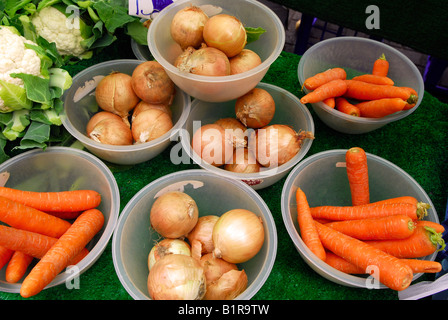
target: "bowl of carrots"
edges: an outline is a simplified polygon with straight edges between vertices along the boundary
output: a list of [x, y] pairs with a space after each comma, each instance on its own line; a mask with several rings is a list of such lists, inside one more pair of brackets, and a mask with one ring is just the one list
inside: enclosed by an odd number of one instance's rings
[[104, 163], [90, 153], [75, 148], [61, 147], [49, 147], [44, 151], [37, 149], [17, 155], [1, 164], [0, 169], [0, 244], [0, 291], [20, 294], [24, 298], [38, 297], [43, 290], [72, 281], [79, 277], [99, 259], [112, 235], [118, 218], [120, 207], [119, 189], [112, 173]]
[[308, 157], [297, 165], [286, 179], [282, 192], [281, 208], [283, 220], [290, 237], [302, 258], [316, 273], [329, 280], [342, 285], [361, 288], [377, 288], [401, 291], [425, 273], [433, 273], [441, 271], [441, 266], [435, 259], [438, 251], [444, 249], [445, 245], [442, 237], [443, 227], [429, 197], [419, 184], [408, 174], [396, 165], [380, 157], [369, 153], [358, 147], [347, 149], [338, 149], [321, 152]]
[[339, 132], [351, 134], [360, 134], [372, 131], [411, 115], [418, 107], [424, 95], [424, 83], [420, 72], [412, 61], [399, 51], [384, 43], [366, 38], [345, 36], [327, 39], [314, 45], [303, 54], [298, 66], [298, 77], [304, 95], [301, 99], [302, 103], [309, 104], [320, 119], [329, 127]]

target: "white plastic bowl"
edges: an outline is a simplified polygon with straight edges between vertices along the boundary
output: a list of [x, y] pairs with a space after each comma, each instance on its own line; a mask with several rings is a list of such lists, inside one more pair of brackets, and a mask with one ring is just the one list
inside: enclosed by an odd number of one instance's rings
[[[285, 41], [285, 32], [284, 27], [277, 15], [269, 8], [260, 2], [253, 0], [228, 0], [224, 1], [214, 0], [178, 0], [165, 8], [152, 20], [148, 33], [148, 46], [152, 55], [164, 68], [175, 84], [192, 97], [205, 101], [214, 102], [228, 101], [243, 95], [255, 87], [262, 79], [271, 65], [279, 55], [283, 49]], [[222, 9], [221, 13], [227, 13], [236, 17], [247, 27], [263, 27], [266, 31], [257, 41], [250, 43], [245, 47], [256, 52], [261, 58], [262, 64], [251, 70], [241, 74], [219, 77], [196, 75], [179, 71], [173, 64], [175, 60], [182, 51], [179, 45], [175, 43], [170, 34], [170, 24], [175, 14], [181, 9], [191, 5], [199, 6], [208, 4]]]
[[[362, 276], [348, 275], [329, 266], [310, 251], [301, 238], [297, 220], [295, 192], [299, 186], [303, 190], [311, 207], [323, 205], [351, 205], [351, 197], [345, 167], [337, 164], [345, 162], [345, 154], [347, 150], [338, 149], [317, 153], [305, 159], [294, 168], [286, 179], [282, 192], [281, 207], [283, 220], [289, 235], [300, 255], [310, 267], [320, 275], [333, 282], [350, 287], [366, 288], [371, 281]], [[439, 222], [438, 216], [428, 195], [412, 177], [396, 165], [380, 157], [367, 153], [369, 176], [370, 198], [371, 202], [404, 195], [414, 196], [420, 201], [430, 204], [431, 207], [425, 220]], [[422, 259], [434, 260], [438, 252], [436, 252]], [[418, 279], [422, 274], [414, 274], [413, 280]], [[387, 287], [380, 283], [379, 288], [383, 289]]]

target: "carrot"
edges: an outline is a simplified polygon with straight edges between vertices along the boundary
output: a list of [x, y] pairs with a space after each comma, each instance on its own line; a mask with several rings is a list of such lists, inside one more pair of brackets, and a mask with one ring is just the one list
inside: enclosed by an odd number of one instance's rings
[[408, 215], [412, 220], [417, 220], [417, 210], [412, 204], [406, 203], [398, 203], [394, 204], [369, 205], [351, 206], [333, 206], [329, 205], [312, 207], [310, 208], [313, 218], [322, 218], [336, 221], [343, 220], [353, 220], [386, 216], [401, 214]]
[[379, 240], [402, 239], [410, 237], [413, 233], [415, 228], [415, 223], [411, 218], [405, 215], [395, 215], [391, 216], [355, 220], [337, 221], [325, 224], [326, 226], [357, 239], [362, 240]]
[[26, 191], [5, 187], [0, 187], [0, 196], [23, 204], [45, 212], [52, 211], [84, 211], [98, 206], [101, 201], [101, 195], [97, 192], [93, 190], [78, 190], [55, 192], [44, 192]]
[[374, 205], [372, 206], [385, 204], [404, 203], [408, 203], [414, 206], [417, 212], [417, 219], [421, 219], [427, 216], [427, 211], [430, 207], [429, 203], [419, 202], [415, 197], [409, 196], [401, 196], [397, 197], [389, 198], [382, 200], [372, 202], [366, 205]]
[[337, 255], [327, 250], [326, 255], [327, 253], [327, 258], [325, 261], [327, 264], [335, 269], [345, 273], [348, 274], [366, 274], [365, 270], [351, 263]]
[[441, 233], [445, 232], [445, 227], [441, 224], [432, 221], [426, 220], [416, 220], [415, 223], [416, 226], [426, 226], [434, 229], [437, 233]]
[[349, 102], [344, 98], [343, 97], [339, 97], [335, 99], [335, 109], [346, 114], [354, 116], [360, 116], [360, 112], [359, 108]]
[[376, 100], [386, 98], [399, 98], [406, 101], [410, 103], [416, 99], [417, 97], [413, 95], [406, 89], [401, 87], [393, 86], [387, 86], [374, 84], [356, 80], [345, 80], [347, 85], [347, 89], [344, 95], [345, 97], [360, 100]]
[[346, 164], [346, 168], [347, 176], [350, 188], [351, 196], [351, 201], [353, 206], [368, 204], [370, 200], [369, 182], [368, 171], [367, 156], [364, 150], [360, 147], [353, 147], [348, 149], [345, 156]]
[[57, 241], [39, 261], [29, 273], [22, 283], [20, 292], [21, 296], [26, 298], [36, 295], [48, 285], [70, 262], [75, 257], [80, 253], [83, 249], [101, 229], [104, 223], [104, 216], [98, 209], [91, 209], [82, 213], [74, 222], [71, 226]]
[[400, 259], [405, 263], [410, 266], [414, 273], [436, 273], [441, 271], [442, 270], [442, 266], [439, 262], [427, 260], [413, 259]]
[[351, 237], [318, 223], [314, 223], [316, 224], [319, 236], [325, 248], [330, 251], [348, 261], [363, 270], [367, 270], [368, 267], [375, 266], [378, 268], [378, 272], [373, 273], [372, 276], [377, 277], [379, 281], [391, 289], [399, 291], [407, 288], [410, 284], [413, 277], [413, 273], [409, 266], [404, 263], [397, 258], [380, 250], [375, 248], [360, 240]]
[[306, 79], [303, 86], [309, 90], [314, 90], [324, 84], [329, 82], [333, 80], [340, 79], [345, 80], [346, 78], [346, 73], [344, 69], [340, 68], [332, 68], [320, 73], [314, 75]]
[[333, 108], [334, 110], [335, 106], [335, 99], [334, 97], [330, 97], [330, 98], [323, 100], [323, 104], [324, 103], [331, 108]]
[[4, 247], [0, 245], [0, 270], [6, 265], [7, 265], [11, 258], [14, 252], [15, 251]]
[[371, 74], [363, 74], [352, 78], [352, 80], [356, 80], [374, 84], [381, 85], [394, 85], [394, 81], [390, 78], [386, 76], [383, 76]]
[[[420, 258], [431, 254], [438, 250], [444, 250], [445, 244], [441, 234], [436, 232], [433, 228], [427, 227], [419, 227], [417, 226], [413, 234], [409, 237], [405, 239], [369, 241], [364, 241], [368, 244], [392, 255], [398, 258]], [[437, 249], [439, 245], [441, 249]]]
[[310, 208], [305, 194], [301, 188], [296, 189], [297, 214], [297, 218], [301, 236], [306, 246], [318, 257], [322, 260], [325, 260], [325, 250], [323, 247], [318, 235], [315, 224], [310, 212]]
[[[408, 110], [414, 107], [415, 106], [417, 101], [413, 101], [413, 103], [407, 103], [403, 109], [404, 110]], [[418, 96], [418, 94], [416, 90], [410, 87], [402, 87], [411, 92], [412, 95]]]
[[380, 99], [373, 100], [367, 101], [363, 101], [354, 105], [360, 110], [360, 116], [364, 117], [373, 118], [381, 118], [386, 116], [403, 110], [403, 109], [408, 103], [400, 98], [384, 98]]
[[15, 251], [6, 269], [5, 274], [5, 278], [7, 282], [12, 283], [17, 283], [21, 279], [22, 279], [26, 272], [29, 266], [33, 262], [34, 257], [18, 251]]
[[43, 234], [57, 238], [61, 236], [71, 225], [68, 221], [58, 218], [33, 208], [0, 196], [0, 220], [12, 227]]
[[372, 74], [377, 75], [383, 76], [387, 76], [388, 75], [389, 67], [389, 63], [386, 59], [385, 55], [383, 53], [380, 57], [375, 60], [372, 69]]
[[309, 103], [314, 103], [322, 101], [329, 98], [341, 96], [345, 93], [347, 89], [347, 85], [345, 81], [346, 80], [336, 79], [322, 85], [307, 94], [300, 99], [300, 102], [304, 104]]

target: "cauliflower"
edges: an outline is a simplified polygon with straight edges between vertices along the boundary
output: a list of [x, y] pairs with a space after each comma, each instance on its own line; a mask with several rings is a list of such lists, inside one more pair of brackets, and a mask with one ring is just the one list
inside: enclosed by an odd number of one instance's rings
[[57, 9], [51, 6], [47, 6], [39, 11], [32, 17], [31, 21], [34, 26], [37, 33], [39, 35], [49, 42], [54, 42], [59, 53], [62, 55], [81, 57], [86, 53], [86, 49], [80, 44], [84, 40], [81, 28], [75, 27], [73, 19], [77, 19], [81, 24], [79, 17], [71, 18], [66, 17], [66, 15]]

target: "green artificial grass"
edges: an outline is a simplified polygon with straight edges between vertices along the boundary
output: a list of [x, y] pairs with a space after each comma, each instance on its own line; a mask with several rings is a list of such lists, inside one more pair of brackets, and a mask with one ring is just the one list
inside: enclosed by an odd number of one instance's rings
[[[354, 146], [360, 146], [368, 152], [389, 160], [412, 176], [423, 188], [430, 197], [441, 221], [444, 217], [448, 186], [448, 171], [445, 166], [448, 155], [448, 105], [441, 102], [426, 92], [422, 104], [412, 115], [398, 122], [392, 123], [373, 132], [359, 135], [350, 135], [337, 132], [329, 128], [319, 120], [311, 109], [315, 126], [315, 139], [306, 157], [330, 149], [347, 149]], [[252, 300], [398, 300], [397, 292], [388, 289], [374, 290], [347, 287], [330, 281], [314, 272], [304, 261], [295, 248], [283, 224], [280, 204], [282, 188], [286, 178], [269, 187], [258, 191], [270, 209], [274, 218], [278, 234], [278, 250], [275, 263], [268, 279]], [[69, 290], [63, 285], [45, 290], [28, 300], [132, 300], [121, 284], [114, 269], [110, 242], [105, 251], [93, 266], [80, 277], [80, 288]], [[170, 147], [154, 159], [134, 166], [122, 166], [110, 165], [118, 184], [121, 197], [121, 209], [142, 188], [155, 179], [180, 170], [186, 170], [199, 167], [193, 164], [173, 165], [170, 160]], [[302, 96], [297, 76], [297, 68], [300, 56], [290, 53], [282, 52], [262, 81], [279, 86], [298, 96]], [[90, 60], [83, 61], [68, 68], [73, 75], [88, 66], [108, 59], [133, 58], [128, 38], [120, 38], [108, 51], [103, 51]], [[0, 300], [22, 300], [19, 294], [0, 292]], [[432, 276], [428, 275], [418, 280], [433, 280]]]

